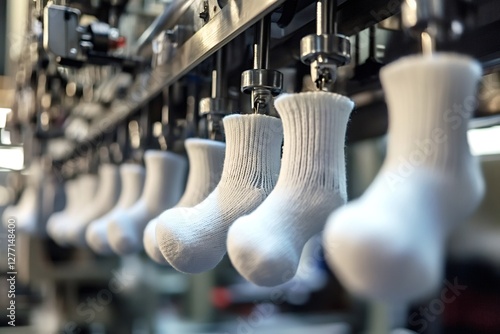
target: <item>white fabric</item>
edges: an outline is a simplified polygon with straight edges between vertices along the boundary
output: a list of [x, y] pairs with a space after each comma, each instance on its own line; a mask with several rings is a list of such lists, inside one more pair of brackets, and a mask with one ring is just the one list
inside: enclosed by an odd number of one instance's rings
[[63, 238], [71, 245], [82, 247], [87, 247], [85, 236], [86, 229], [91, 222], [109, 212], [117, 203], [120, 192], [120, 183], [119, 170], [116, 165], [106, 164], [99, 167], [99, 178], [97, 192], [91, 201], [77, 214], [72, 217], [72, 222], [67, 227]]
[[[82, 199], [81, 188], [80, 184], [82, 179], [74, 179], [66, 182], [64, 188], [65, 186], [66, 200], [66, 206], [62, 211], [54, 213], [49, 217], [47, 224], [47, 233], [54, 241], [58, 242], [58, 235], [61, 224], [64, 224], [65, 220], [67, 223], [67, 218], [78, 211], [80, 207], [79, 203]], [[89, 199], [90, 195], [86, 197]]]
[[25, 189], [24, 188], [16, 205], [8, 206], [4, 211], [2, 218], [5, 227], [6, 225], [7, 227], [9, 219], [14, 219], [16, 222], [16, 229], [21, 232], [30, 234], [35, 231], [38, 221], [37, 205], [38, 203], [40, 187], [42, 182], [42, 167], [39, 161], [35, 160], [30, 166], [27, 172]]
[[135, 204], [127, 209], [122, 211], [108, 223], [107, 229], [108, 241], [111, 248], [116, 254], [123, 255], [139, 252], [142, 248], [143, 233], [147, 223], [163, 211], [174, 206], [182, 195], [185, 179], [187, 161], [182, 156], [169, 152], [151, 150], [146, 152], [144, 157], [146, 170], [146, 176], [144, 188], [140, 198]]
[[268, 195], [273, 189], [278, 177], [280, 162], [280, 152], [283, 135], [281, 121], [272, 117], [261, 115], [232, 115], [224, 118], [224, 127], [226, 135], [226, 153], [221, 180], [214, 191], [202, 202], [192, 208], [176, 208], [165, 212], [157, 218], [156, 235], [158, 244], [163, 255], [174, 268], [182, 272], [191, 273], [198, 273], [212, 269], [218, 264], [226, 252], [226, 237], [229, 226], [238, 218], [253, 211]]
[[67, 231], [71, 229], [73, 225], [80, 215], [94, 200], [98, 184], [98, 175], [88, 174], [80, 176], [70, 184], [68, 182], [66, 193], [67, 193], [66, 208], [61, 212], [51, 216], [47, 224], [47, 233], [55, 242], [61, 246], [68, 246], [68, 241], [66, 237]]
[[253, 212], [236, 220], [229, 230], [227, 243], [229, 258], [240, 274], [250, 281], [260, 286], [275, 286], [285, 283], [295, 276], [304, 245], [313, 236], [322, 230], [328, 216], [333, 210], [345, 203], [347, 199], [344, 148], [347, 123], [354, 105], [352, 101], [341, 95], [323, 92], [309, 92], [311, 93], [285, 94], [276, 99], [275, 106], [283, 122], [284, 134], [283, 156], [279, 178], [276, 186], [267, 199]]
[[387, 156], [381, 171], [363, 196], [334, 213], [329, 219], [325, 232], [324, 239], [327, 260], [341, 281], [351, 292], [364, 297], [393, 302], [406, 302], [426, 295], [438, 287], [442, 280], [444, 242], [451, 229], [470, 215], [478, 207], [484, 192], [484, 183], [477, 161], [471, 156], [466, 136], [469, 118], [475, 106], [475, 93], [481, 74], [481, 66], [469, 58], [451, 54], [439, 54], [431, 57], [417, 56], [407, 57], [385, 67], [380, 74], [390, 114], [389, 139]]
[[[181, 199], [176, 205], [176, 207], [191, 207], [201, 202], [213, 191], [220, 180], [224, 160], [225, 148], [225, 144], [223, 143], [211, 140], [191, 138], [186, 140], [185, 144], [189, 162], [189, 172], [187, 184], [185, 191]], [[156, 238], [156, 219], [152, 219], [148, 224], [144, 232], [144, 247], [146, 252], [152, 260], [159, 264], [167, 264], [167, 262], [161, 253]]]
[[16, 230], [21, 233], [39, 237], [47, 237], [46, 231], [48, 218], [52, 213], [60, 211], [64, 204], [64, 193], [63, 186], [49, 170], [44, 176], [43, 166], [39, 161], [34, 160], [29, 168], [25, 187], [16, 206], [11, 206], [5, 209], [3, 218], [5, 225], [11, 217], [16, 221]]
[[38, 212], [39, 218], [35, 227], [30, 231], [26, 231], [31, 235], [35, 235], [41, 237], [47, 237], [47, 224], [50, 217], [53, 213], [57, 213], [62, 211], [66, 204], [66, 198], [64, 188], [64, 184], [58, 180], [58, 179], [53, 173], [49, 172], [43, 178], [39, 191], [38, 196], [40, 196], [40, 207]]
[[98, 219], [91, 222], [86, 231], [86, 240], [89, 247], [95, 252], [102, 255], [107, 255], [112, 254], [112, 251], [108, 241], [107, 230], [108, 224], [122, 212], [135, 204], [141, 196], [144, 184], [145, 174], [145, 170], [142, 166], [134, 164], [124, 164], [120, 166], [121, 194], [116, 206], [108, 213]]
[[3, 216], [3, 220], [4, 226], [7, 226], [9, 219], [13, 219], [16, 223], [16, 227], [19, 231], [24, 232], [30, 231], [34, 229], [37, 223], [37, 214], [36, 210], [37, 198], [37, 192], [40, 190], [36, 187], [29, 184], [22, 192], [17, 205], [8, 206], [4, 211]]

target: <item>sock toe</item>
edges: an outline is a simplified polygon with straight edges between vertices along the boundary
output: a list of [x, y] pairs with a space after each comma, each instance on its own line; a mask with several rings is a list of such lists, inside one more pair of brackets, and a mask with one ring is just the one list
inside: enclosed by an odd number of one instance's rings
[[287, 238], [282, 237], [278, 240], [276, 234], [265, 233], [247, 228], [253, 223], [254, 217], [249, 215], [239, 218], [231, 227], [228, 233], [227, 244], [228, 254], [231, 261], [239, 273], [248, 280], [259, 286], [268, 287], [276, 286], [284, 283], [293, 278], [297, 270], [300, 254], [297, 256], [297, 249], [288, 243]]
[[50, 238], [55, 239], [53, 238], [57, 235], [57, 231], [60, 219], [60, 216], [54, 215], [48, 220], [46, 227], [47, 234], [48, 234]]
[[[383, 224], [389, 226], [400, 226], [405, 223], [400, 221], [390, 223], [386, 212], [383, 221], [377, 221], [377, 211], [372, 212], [370, 224], [367, 224], [366, 218], [363, 214], [367, 210], [360, 205], [352, 204], [334, 213], [329, 219], [324, 234], [324, 244], [327, 260], [345, 286], [359, 296], [388, 301], [407, 301], [431, 292], [438, 286], [441, 273], [439, 260], [436, 260], [435, 243], [431, 241], [426, 245], [427, 250], [422, 251], [422, 247], [415, 244], [411, 235], [393, 234], [387, 232], [387, 228], [380, 228]], [[430, 258], [426, 253], [433, 254]]]
[[68, 226], [64, 237], [67, 242], [72, 245], [78, 247], [83, 247], [81, 248], [87, 247], [86, 241], [85, 239], [86, 225], [85, 225], [80, 222], [76, 223], [71, 225], [73, 226]]
[[230, 259], [240, 274], [249, 281], [259, 286], [266, 287], [274, 287], [287, 282], [295, 276], [298, 265], [298, 261], [293, 261], [292, 257], [283, 255], [278, 253], [273, 249], [262, 247], [256, 248], [242, 247], [238, 250], [232, 249]]
[[154, 261], [159, 264], [167, 264], [167, 262], [160, 250], [158, 244], [156, 240], [156, 227], [157, 221], [158, 220], [154, 219], [149, 222], [145, 229], [144, 234], [143, 242], [145, 251], [150, 258]]
[[181, 214], [182, 210], [179, 208], [174, 208], [166, 211], [158, 217], [155, 229], [156, 237], [160, 252], [170, 265], [179, 271], [184, 272], [189, 272], [187, 255], [180, 255], [181, 251], [186, 247], [182, 245], [185, 239], [183, 236], [183, 230], [181, 227], [189, 222], [183, 220]]
[[207, 271], [212, 269], [219, 263], [225, 253], [219, 251], [216, 242], [212, 249], [207, 249], [205, 243], [211, 241], [212, 238], [206, 234], [201, 234], [192, 225], [201, 220], [197, 217], [198, 210], [195, 208], [175, 208], [165, 212], [157, 218], [156, 231], [156, 237], [161, 253], [170, 265], [180, 272], [195, 274]]
[[64, 221], [60, 221], [56, 223], [55, 222], [52, 228], [51, 237], [57, 245], [63, 247], [68, 245], [67, 237], [67, 233], [68, 227]]
[[134, 253], [139, 251], [141, 247], [140, 246], [139, 239], [134, 230], [129, 227], [132, 226], [132, 222], [124, 216], [123, 216], [118, 219], [108, 222], [107, 232], [109, 236], [109, 241], [111, 249], [116, 253], [120, 255], [126, 255]]
[[112, 253], [112, 249], [109, 245], [107, 235], [107, 221], [97, 221], [90, 224], [86, 231], [85, 235], [87, 243], [92, 250], [97, 253], [103, 255], [107, 255]]

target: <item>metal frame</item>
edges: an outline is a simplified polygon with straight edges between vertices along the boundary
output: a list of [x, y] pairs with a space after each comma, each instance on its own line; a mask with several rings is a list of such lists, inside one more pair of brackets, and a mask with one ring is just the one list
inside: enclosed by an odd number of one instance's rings
[[[113, 102], [106, 115], [94, 121], [87, 136], [75, 143], [77, 147], [96, 141], [102, 135], [137, 111], [166, 87], [174, 83], [248, 28], [283, 4], [286, 0], [230, 0], [223, 8], [217, 7], [207, 23], [203, 24], [199, 18], [199, 6], [204, 0], [188, 0], [192, 6], [176, 19], [170, 19], [164, 28], [171, 29], [176, 25], [194, 25], [199, 29], [187, 40], [176, 49], [166, 64], [151, 71], [149, 84], [136, 84], [136, 89], [131, 91], [127, 99]], [[347, 35], [353, 34], [399, 12], [398, 0], [339, 0], [339, 31]], [[478, 21], [481, 25], [475, 30], [465, 33], [462, 39], [447, 47], [464, 52], [473, 50], [475, 56], [482, 62], [486, 70], [499, 66], [499, 61], [491, 53], [496, 50], [498, 43], [494, 43], [494, 27], [499, 24], [496, 20], [497, 16], [492, 14]], [[291, 61], [291, 56], [287, 48], [299, 46], [297, 36], [314, 28], [313, 4], [303, 8], [286, 28], [280, 28], [273, 24], [271, 34], [273, 38], [271, 45], [274, 56], [282, 62]], [[68, 150], [54, 159], [65, 160], [72, 157], [74, 151]], [[481, 7], [488, 5], [495, 9], [498, 5], [495, 0], [482, 0]], [[484, 43], [485, 36], [491, 39], [491, 43]], [[215, 0], [209, 0], [210, 7], [214, 6]], [[477, 34], [482, 35], [482, 39], [476, 38]], [[300, 34], [292, 35], [300, 30]], [[468, 48], [472, 44], [475, 48]]]
[[[133, 92], [128, 99], [114, 102], [110, 109], [108, 115], [97, 121], [91, 132], [79, 144], [91, 141], [100, 136], [105, 130], [106, 125], [116, 124], [124, 120], [163, 90], [163, 88], [172, 84], [197, 66], [221, 48], [254, 24], [260, 19], [280, 6], [286, 0], [265, 0], [253, 1], [235, 0], [230, 2], [219, 11], [201, 28], [195, 34], [176, 50], [173, 56], [165, 65], [156, 68], [152, 71], [148, 86], [137, 92]], [[69, 157], [62, 157], [56, 160], [63, 160]], [[64, 154], [69, 156], [72, 152]]]

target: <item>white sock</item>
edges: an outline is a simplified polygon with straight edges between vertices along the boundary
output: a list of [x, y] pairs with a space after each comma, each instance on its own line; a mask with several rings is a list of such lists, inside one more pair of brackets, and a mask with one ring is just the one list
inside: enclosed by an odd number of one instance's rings
[[68, 246], [68, 241], [67, 234], [71, 229], [75, 222], [84, 210], [87, 210], [93, 202], [97, 191], [98, 179], [97, 175], [89, 174], [80, 176], [71, 184], [74, 184], [66, 189], [67, 197], [66, 207], [62, 212], [54, 214], [49, 220], [47, 224], [47, 233], [59, 246]]
[[189, 160], [189, 170], [188, 180], [184, 194], [176, 205], [178, 207], [191, 207], [198, 204], [202, 201], [215, 189], [221, 178], [224, 160], [226, 144], [212, 140], [192, 138], [185, 141], [186, 150]]
[[481, 68], [479, 64], [467, 57], [450, 54], [439, 54], [431, 57], [417, 56], [407, 57], [385, 67], [380, 74], [388, 105], [390, 117], [389, 138], [387, 156], [381, 171], [362, 197], [336, 212], [330, 217], [325, 231], [324, 242], [327, 260], [343, 284], [352, 292], [361, 296], [388, 301], [403, 302], [423, 296], [439, 286], [442, 275], [444, 243], [451, 229], [470, 215], [479, 204], [484, 192], [484, 184], [477, 161], [471, 156], [466, 135], [469, 119], [475, 105], [475, 91], [481, 75]]
[[16, 222], [16, 230], [23, 233], [32, 234], [35, 232], [38, 222], [38, 217], [37, 206], [39, 205], [40, 191], [41, 185], [43, 178], [42, 167], [40, 162], [35, 160], [31, 164], [27, 172], [26, 179], [26, 184], [16, 205], [11, 205], [4, 210], [3, 219], [4, 226], [8, 226], [8, 220], [13, 218]]
[[16, 221], [16, 225], [17, 231], [32, 236], [43, 237], [47, 236], [46, 230], [48, 218], [52, 213], [60, 211], [64, 203], [64, 192], [62, 183], [58, 182], [54, 175], [50, 172], [44, 173], [42, 165], [38, 161], [34, 161], [30, 167], [27, 179], [27, 184], [20, 198], [18, 205], [8, 210], [5, 215], [13, 217]]
[[51, 172], [46, 174], [42, 181], [41, 186], [42, 188], [40, 193], [41, 199], [40, 198], [39, 219], [35, 227], [31, 233], [33, 235], [44, 238], [48, 236], [47, 229], [48, 220], [52, 214], [60, 212], [64, 209], [66, 200], [64, 188], [64, 184], [58, 180], [56, 176]]
[[309, 92], [311, 93], [285, 94], [276, 99], [275, 106], [282, 120], [284, 129], [284, 141], [283, 156], [279, 178], [276, 186], [267, 199], [252, 213], [237, 220], [231, 227], [228, 234], [228, 254], [233, 264], [240, 274], [250, 281], [260, 286], [274, 286], [285, 283], [295, 275], [304, 245], [311, 237], [321, 231], [329, 214], [347, 201], [344, 151], [346, 128], [349, 117], [354, 105], [352, 101], [347, 98], [337, 94], [322, 92]]
[[116, 218], [123, 211], [134, 205], [140, 198], [144, 185], [145, 171], [144, 167], [134, 164], [124, 164], [120, 166], [121, 194], [116, 206], [108, 213], [96, 220], [90, 223], [86, 231], [86, 240], [89, 247], [98, 254], [105, 255], [113, 254], [108, 242], [107, 229], [109, 222]]
[[224, 127], [226, 135], [226, 153], [221, 180], [214, 191], [201, 203], [192, 208], [176, 208], [165, 212], [157, 218], [156, 235], [162, 254], [173, 267], [182, 272], [191, 273], [198, 273], [212, 269], [219, 263], [226, 251], [226, 237], [229, 226], [238, 218], [254, 210], [267, 196], [273, 189], [277, 179], [280, 165], [280, 153], [282, 138], [282, 127], [280, 119], [262, 115], [232, 115], [224, 118]]
[[83, 189], [80, 185], [81, 179], [73, 179], [65, 182], [66, 204], [64, 210], [52, 214], [49, 218], [47, 224], [47, 233], [55, 242], [59, 235], [59, 231], [61, 224], [64, 224], [68, 220], [67, 218], [78, 210], [80, 206], [79, 203], [82, 198], [82, 194], [79, 192]]
[[[185, 191], [181, 199], [176, 205], [176, 207], [191, 207], [198, 204], [202, 201], [213, 191], [220, 180], [224, 160], [225, 148], [225, 144], [223, 143], [211, 140], [191, 138], [186, 140], [185, 144], [189, 162], [189, 172], [187, 184]], [[145, 250], [151, 259], [160, 264], [167, 264], [167, 262], [161, 253], [156, 238], [156, 219], [152, 219], [148, 224], [144, 232], [144, 239], [143, 241]]]
[[85, 235], [86, 229], [91, 222], [109, 212], [117, 203], [120, 192], [120, 185], [119, 170], [117, 166], [110, 164], [106, 164], [99, 167], [99, 183], [98, 188], [93, 200], [81, 211], [79, 215], [73, 217], [74, 221], [70, 223], [67, 230], [66, 229], [65, 237], [69, 244], [81, 247], [86, 247]]
[[17, 205], [8, 207], [4, 213], [4, 225], [7, 225], [8, 219], [12, 218], [16, 220], [16, 226], [17, 230], [24, 233], [28, 231], [33, 229], [36, 224], [37, 219], [36, 216], [37, 214], [36, 209], [38, 188], [29, 184], [23, 191], [18, 201]]
[[111, 249], [116, 253], [120, 255], [125, 255], [138, 252], [142, 249], [143, 245], [142, 243], [144, 230], [148, 222], [165, 210], [174, 206], [180, 198], [184, 186], [186, 169], [186, 160], [182, 156], [169, 152], [149, 150], [145, 154], [146, 177], [144, 188], [140, 199], [131, 207], [122, 211], [108, 223], [107, 230], [108, 239]]
[[14, 219], [16, 222], [16, 228], [19, 232], [31, 234], [35, 227], [37, 223], [37, 200], [38, 196], [39, 188], [32, 185], [28, 185], [23, 191], [18, 201], [17, 205], [7, 207], [3, 214], [3, 218], [4, 226], [7, 226], [9, 219]]

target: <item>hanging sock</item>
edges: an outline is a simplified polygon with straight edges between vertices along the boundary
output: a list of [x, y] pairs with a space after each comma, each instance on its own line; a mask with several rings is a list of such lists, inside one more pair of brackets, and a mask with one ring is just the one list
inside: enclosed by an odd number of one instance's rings
[[109, 222], [118, 217], [122, 212], [135, 204], [141, 196], [144, 184], [145, 172], [144, 167], [134, 164], [124, 164], [120, 166], [121, 192], [118, 202], [114, 208], [108, 213], [102, 217], [90, 223], [86, 231], [86, 240], [89, 247], [98, 254], [105, 255], [109, 255], [113, 253], [109, 244], [107, 233], [107, 229]]
[[73, 222], [71, 222], [65, 232], [65, 238], [69, 244], [76, 246], [83, 247], [87, 247], [85, 236], [86, 229], [91, 222], [109, 212], [117, 203], [120, 192], [120, 180], [118, 167], [111, 164], [104, 164], [99, 169], [99, 183], [97, 191], [93, 199], [78, 216], [73, 217]]
[[37, 202], [37, 194], [39, 190], [37, 187], [29, 185], [23, 191], [18, 201], [17, 205], [9, 206], [6, 208], [3, 214], [3, 220], [4, 226], [8, 226], [8, 221], [11, 219], [15, 220], [17, 229], [24, 233], [33, 230], [37, 223], [37, 210], [36, 206]]
[[68, 231], [70, 231], [80, 216], [85, 212], [91, 209], [91, 205], [93, 205], [98, 186], [98, 178], [96, 175], [89, 174], [80, 176], [76, 179], [71, 187], [67, 183], [67, 195], [66, 208], [61, 212], [51, 216], [47, 224], [47, 234], [60, 246], [68, 246], [69, 242], [67, 237]]
[[[224, 160], [225, 148], [225, 144], [223, 143], [211, 140], [191, 138], [186, 140], [185, 144], [189, 162], [189, 172], [187, 184], [185, 191], [182, 197], [175, 207], [191, 207], [198, 204], [202, 201], [213, 191], [220, 180]], [[148, 224], [144, 232], [144, 247], [146, 252], [152, 260], [159, 264], [167, 264], [167, 262], [161, 253], [156, 238], [156, 219], [152, 219]]]
[[48, 220], [52, 214], [60, 212], [64, 209], [67, 199], [64, 189], [64, 185], [53, 173], [49, 173], [43, 178], [39, 195], [40, 197], [39, 219], [36, 225], [32, 231], [27, 233], [31, 235], [42, 237], [44, 238], [48, 236], [47, 229]]
[[177, 270], [188, 273], [199, 273], [212, 269], [219, 263], [226, 252], [226, 237], [229, 226], [238, 218], [254, 210], [268, 195], [273, 189], [277, 179], [280, 165], [280, 154], [282, 139], [282, 125], [279, 119], [263, 115], [232, 115], [224, 118], [223, 122], [226, 135], [226, 153], [221, 180], [214, 191], [201, 203], [191, 208], [176, 208], [165, 212], [157, 218], [156, 231], [156, 236], [161, 252], [168, 262]]
[[267, 199], [252, 213], [237, 220], [231, 227], [228, 234], [228, 254], [233, 264], [240, 274], [250, 281], [260, 286], [276, 286], [286, 282], [295, 276], [304, 245], [314, 235], [322, 230], [328, 216], [333, 210], [345, 203], [347, 199], [344, 148], [347, 123], [354, 104], [350, 99], [337, 94], [322, 92], [309, 92], [311, 93], [285, 94], [276, 99], [275, 106], [282, 120], [284, 129], [284, 142], [282, 163], [279, 178], [276, 186]]
[[[81, 192], [82, 188], [80, 185], [82, 179], [73, 179], [66, 182], [64, 186], [66, 195], [66, 204], [64, 210], [52, 214], [49, 218], [47, 224], [47, 233], [54, 241], [58, 242], [58, 234], [61, 226], [68, 222], [68, 217], [76, 213], [79, 209], [83, 194]], [[88, 195], [86, 198], [90, 198]]]
[[4, 211], [2, 218], [5, 227], [6, 225], [7, 227], [9, 219], [15, 219], [17, 231], [24, 233], [31, 234], [35, 231], [38, 221], [38, 202], [40, 198], [39, 194], [43, 177], [42, 165], [40, 161], [34, 160], [29, 167], [27, 176], [26, 177], [26, 184], [16, 205], [8, 206]]
[[142, 248], [143, 233], [147, 223], [163, 211], [174, 206], [181, 196], [184, 184], [187, 165], [185, 160], [182, 156], [169, 152], [151, 150], [146, 152], [144, 157], [146, 170], [146, 176], [144, 188], [141, 197], [132, 207], [122, 211], [108, 223], [107, 230], [108, 241], [111, 248], [116, 254], [123, 255], [139, 252]]
[[343, 284], [352, 292], [363, 297], [395, 302], [406, 302], [426, 295], [439, 286], [442, 276], [445, 241], [451, 230], [475, 211], [483, 196], [484, 183], [477, 161], [471, 156], [467, 140], [468, 121], [476, 105], [476, 89], [482, 73], [480, 65], [468, 57], [451, 54], [439, 54], [432, 56], [413, 56], [404, 58], [385, 67], [381, 72], [381, 79], [389, 109], [390, 123], [387, 156], [380, 172], [363, 196], [336, 212], [330, 217], [325, 231], [324, 242], [327, 260]]

